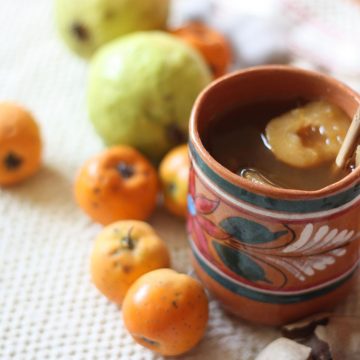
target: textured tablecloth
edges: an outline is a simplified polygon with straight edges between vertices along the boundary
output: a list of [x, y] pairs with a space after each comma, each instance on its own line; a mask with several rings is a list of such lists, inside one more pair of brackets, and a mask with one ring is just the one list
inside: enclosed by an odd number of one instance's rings
[[[38, 174], [20, 186], [0, 191], [0, 359], [130, 359], [159, 359], [160, 357], [136, 345], [123, 327], [120, 310], [100, 295], [90, 282], [88, 266], [89, 256], [94, 238], [101, 228], [89, 220], [73, 202], [72, 185], [75, 173], [83, 161], [103, 148], [88, 121], [85, 98], [87, 64], [70, 53], [57, 38], [53, 23], [52, 2], [48, 0], [0, 0], [0, 100], [15, 100], [31, 109], [41, 125], [44, 142], [44, 165]], [[205, 337], [197, 347], [182, 358], [187, 359], [251, 359], [268, 343], [279, 335], [275, 329], [251, 325], [225, 314], [216, 301], [211, 300], [209, 325]], [[186, 272], [191, 271], [188, 258], [188, 249], [183, 222], [159, 209], [151, 221], [171, 249], [174, 268]], [[336, 311], [360, 315], [360, 285]]]

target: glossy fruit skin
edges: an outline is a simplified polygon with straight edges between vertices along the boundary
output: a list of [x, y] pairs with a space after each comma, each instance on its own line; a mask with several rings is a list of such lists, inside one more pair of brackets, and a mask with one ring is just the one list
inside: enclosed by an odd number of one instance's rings
[[170, 267], [170, 257], [168, 249], [163, 241], [149, 224], [139, 221], [118, 221], [104, 228], [96, 238], [91, 257], [90, 265], [92, 280], [95, 285], [102, 294], [106, 296], [109, 300], [121, 305], [127, 291], [131, 284], [142, 275], [154, 269]]
[[144, 220], [149, 217], [155, 208], [159, 185], [156, 170], [152, 165], [143, 155], [133, 148], [126, 146], [116, 146], [107, 149], [90, 159], [83, 165], [78, 174], [75, 181], [75, 197], [80, 207], [94, 220], [104, 225], [107, 225], [118, 220]]
[[187, 275], [168, 269], [159, 269], [150, 272], [139, 278], [129, 289], [123, 303], [123, 318], [126, 327], [136, 342], [154, 351], [166, 356], [173, 356], [182, 354], [190, 350], [198, 343], [205, 333], [208, 319], [208, 301], [202, 285], [198, 281]]
[[31, 114], [19, 105], [11, 103], [0, 103], [0, 185], [5, 186], [13, 185], [21, 182], [37, 172], [41, 164], [41, 160], [42, 144], [40, 132], [37, 123]]
[[228, 42], [224, 36], [210, 27], [200, 22], [196, 22], [194, 21], [182, 27], [171, 30], [171, 33], [179, 37], [199, 51], [203, 56], [207, 62], [214, 77], [217, 78], [225, 74], [232, 60], [231, 48]]
[[170, 151], [163, 159], [159, 168], [159, 175], [162, 187], [165, 207], [172, 213], [178, 216], [186, 217], [187, 211], [187, 205], [188, 183], [190, 165], [189, 152], [187, 144], [183, 144]]

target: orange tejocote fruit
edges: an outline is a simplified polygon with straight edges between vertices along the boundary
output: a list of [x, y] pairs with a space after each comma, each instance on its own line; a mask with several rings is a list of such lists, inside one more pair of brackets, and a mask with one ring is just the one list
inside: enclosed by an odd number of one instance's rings
[[16, 104], [10, 103], [0, 103], [0, 185], [7, 186], [16, 184], [24, 180], [34, 174], [39, 168], [41, 164], [41, 160], [42, 144], [40, 132], [37, 123], [28, 111]]
[[201, 339], [205, 332], [208, 320], [208, 302], [207, 297], [201, 284], [190, 276], [168, 269], [158, 269], [141, 276], [129, 289], [124, 300], [122, 309], [124, 322], [126, 327], [136, 342], [154, 351], [166, 356], [173, 356], [182, 354], [193, 348]]
[[78, 174], [75, 183], [75, 196], [78, 203], [83, 210], [94, 220], [104, 225], [107, 225], [118, 220], [144, 220], [149, 217], [155, 208], [159, 186], [156, 170], [145, 157], [132, 147], [126, 146], [116, 146], [107, 149], [90, 159], [83, 165]]
[[93, 282], [100, 292], [110, 300], [121, 305], [125, 295], [132, 283], [142, 275], [152, 270], [160, 268], [165, 268], [170, 266], [170, 257], [169, 252], [165, 244], [150, 225], [144, 222], [138, 221], [118, 221], [104, 228], [97, 236], [91, 257], [91, 273]]
[[215, 30], [201, 22], [195, 21], [179, 28], [170, 30], [172, 34], [182, 39], [201, 53], [207, 62], [215, 78], [222, 76], [227, 72], [232, 60], [231, 48], [228, 42], [224, 36]]
[[183, 144], [171, 150], [163, 159], [159, 168], [159, 173], [164, 199], [165, 206], [169, 211], [178, 216], [186, 217], [187, 211], [187, 205], [188, 183], [190, 164], [188, 144]]

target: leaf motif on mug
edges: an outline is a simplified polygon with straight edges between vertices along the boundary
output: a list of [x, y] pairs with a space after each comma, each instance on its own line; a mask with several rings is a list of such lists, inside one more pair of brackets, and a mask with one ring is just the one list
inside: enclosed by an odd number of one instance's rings
[[222, 229], [233, 237], [241, 242], [249, 244], [258, 244], [267, 243], [275, 240], [287, 234], [289, 230], [285, 230], [274, 232], [274, 233], [264, 226], [258, 223], [244, 218], [238, 217], [230, 217], [221, 221], [220, 225]]
[[324, 253], [328, 250], [346, 245], [347, 243], [355, 240], [360, 234], [356, 234], [355, 230], [347, 229], [330, 228], [328, 225], [324, 225], [317, 227], [310, 223], [308, 223], [303, 229], [297, 240], [286, 247], [281, 251], [284, 253], [292, 253], [298, 256], [306, 254], [310, 256], [320, 253]]
[[254, 282], [261, 281], [268, 283], [273, 283], [267, 279], [264, 269], [260, 266], [253, 260], [247, 255], [240, 251], [219, 243], [215, 241], [213, 241], [214, 248], [221, 259], [228, 268], [235, 273], [240, 276]]

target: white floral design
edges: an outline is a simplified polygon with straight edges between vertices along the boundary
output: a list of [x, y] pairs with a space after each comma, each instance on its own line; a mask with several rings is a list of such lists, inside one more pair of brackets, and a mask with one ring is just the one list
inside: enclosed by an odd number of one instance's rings
[[311, 277], [318, 271], [322, 271], [335, 263], [337, 257], [343, 257], [347, 252], [346, 245], [358, 238], [360, 236], [360, 232], [357, 233], [353, 230], [347, 230], [331, 229], [326, 224], [314, 231], [314, 224], [306, 224], [298, 239], [282, 249], [282, 257], [271, 257], [271, 262], [285, 269], [301, 281], [305, 281], [307, 277]]
[[353, 240], [359, 236], [359, 233], [354, 236], [355, 232], [354, 230], [340, 230], [335, 228], [330, 230], [329, 226], [325, 225], [321, 226], [314, 234], [314, 224], [307, 224], [300, 235], [299, 239], [289, 245], [282, 250], [283, 253], [297, 253], [301, 252], [301, 255], [306, 255], [319, 252], [319, 251], [324, 252], [329, 249], [337, 248]]
[[336, 261], [336, 257], [340, 257], [346, 254], [346, 248], [341, 248], [332, 250], [325, 254], [315, 255], [310, 257], [290, 258], [272, 258], [272, 263], [280, 266], [285, 269], [292, 274], [301, 281], [305, 281], [306, 277], [310, 277], [314, 275], [316, 271], [320, 271], [325, 270], [328, 266], [333, 265]]

